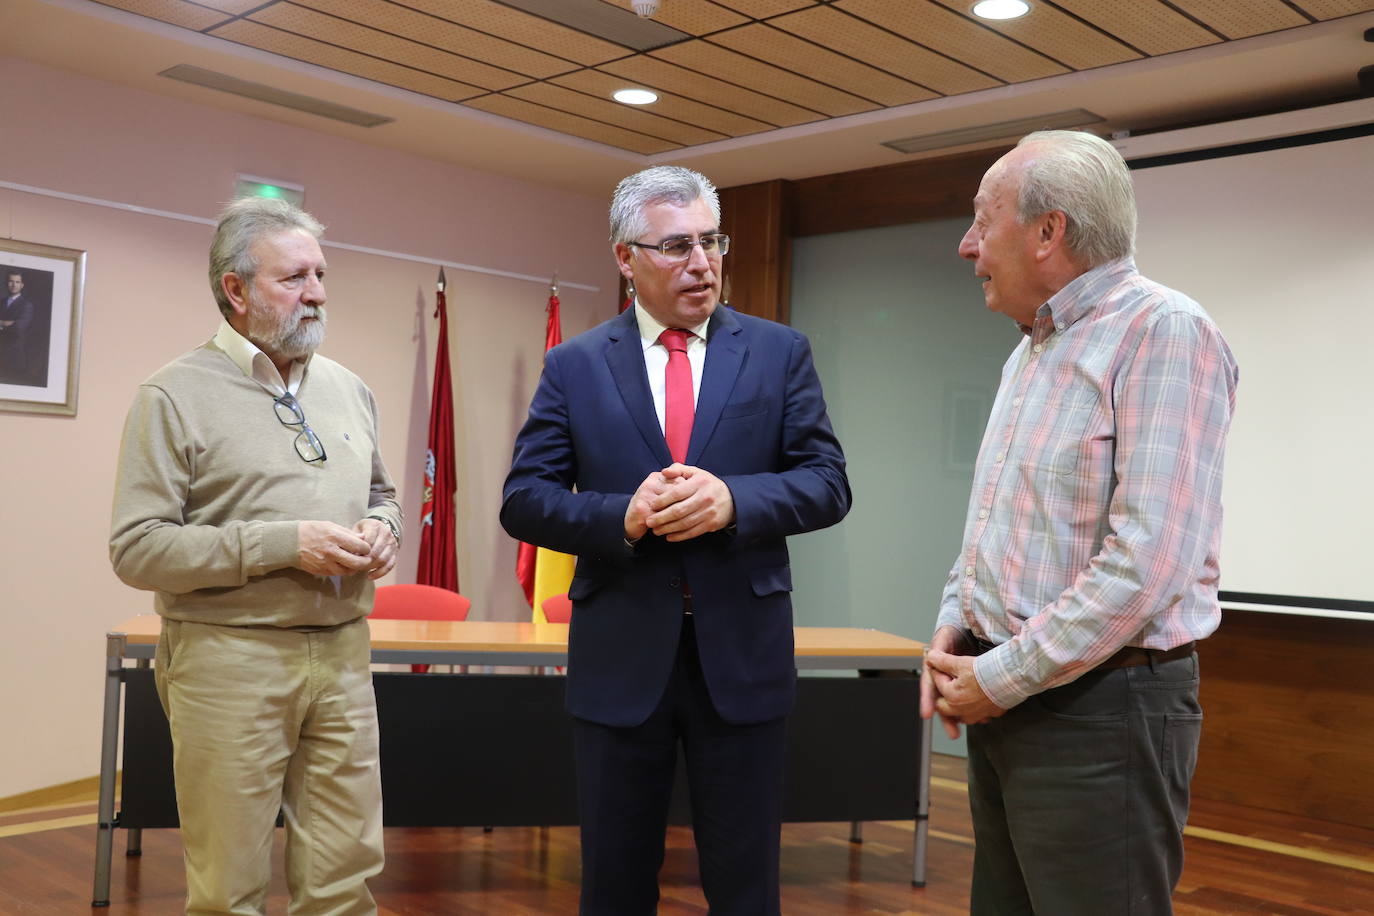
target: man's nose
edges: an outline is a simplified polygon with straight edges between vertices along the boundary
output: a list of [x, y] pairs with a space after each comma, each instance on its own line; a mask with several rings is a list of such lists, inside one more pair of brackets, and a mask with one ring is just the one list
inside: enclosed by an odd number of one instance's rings
[[699, 272], [710, 269], [710, 259], [706, 256], [704, 246], [699, 242], [692, 246], [688, 258], [688, 268], [695, 272]]
[[322, 278], [314, 275], [309, 277], [303, 297], [306, 301], [318, 303], [323, 303], [326, 298], [325, 286]]
[[958, 247], [958, 252], [961, 257], [970, 260], [976, 260], [978, 253], [978, 244], [971, 227], [964, 235]]

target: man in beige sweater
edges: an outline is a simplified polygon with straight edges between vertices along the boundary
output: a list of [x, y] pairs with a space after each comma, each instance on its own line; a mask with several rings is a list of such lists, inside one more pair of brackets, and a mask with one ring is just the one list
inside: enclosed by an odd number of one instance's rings
[[140, 386], [126, 422], [115, 490], [110, 551], [115, 572], [129, 585], [155, 592], [155, 609], [165, 618], [156, 657], [157, 688], [170, 723], [188, 887], [187, 914], [264, 914], [275, 816], [285, 814], [289, 913], [336, 916], [377, 913], [365, 880], [382, 869], [382, 827], [376, 710], [369, 669], [368, 614], [376, 580], [392, 570], [399, 546], [401, 511], [379, 452], [376, 404], [359, 377], [315, 352], [325, 336], [325, 262], [318, 240], [324, 229], [313, 217], [279, 200], [249, 199], [232, 203], [220, 218], [210, 252], [210, 283], [224, 320], [210, 341], [159, 370]]

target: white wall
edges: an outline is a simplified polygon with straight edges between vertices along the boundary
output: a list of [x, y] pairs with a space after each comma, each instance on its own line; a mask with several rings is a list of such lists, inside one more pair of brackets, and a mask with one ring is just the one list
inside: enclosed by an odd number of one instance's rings
[[[166, 362], [211, 336], [219, 319], [204, 274], [211, 227], [0, 189], [0, 236], [84, 250], [88, 255], [78, 413], [74, 418], [0, 412], [0, 553], [1, 685], [6, 701], [0, 708], [0, 798], [96, 773], [105, 632], [121, 620], [151, 610], [151, 595], [126, 588], [110, 572], [106, 549], [114, 463], [124, 415], [137, 383]], [[0, 85], [6, 86], [0, 180], [209, 218], [230, 195], [235, 172], [248, 172], [307, 185], [306, 206], [329, 226], [325, 239], [517, 272], [600, 286], [601, 293], [562, 289], [564, 335], [579, 333], [615, 313], [615, 270], [605, 240], [605, 202], [153, 95], [11, 59], [0, 59]], [[517, 619], [528, 611], [513, 577], [515, 547], [497, 523], [500, 485], [541, 364], [547, 286], [449, 269], [450, 352], [454, 374], [461, 588], [473, 601], [474, 619]], [[374, 388], [381, 410], [384, 455], [401, 492], [411, 531], [392, 581], [414, 581], [420, 487], [435, 336], [433, 266], [326, 247], [331, 324], [323, 351], [356, 371]]]

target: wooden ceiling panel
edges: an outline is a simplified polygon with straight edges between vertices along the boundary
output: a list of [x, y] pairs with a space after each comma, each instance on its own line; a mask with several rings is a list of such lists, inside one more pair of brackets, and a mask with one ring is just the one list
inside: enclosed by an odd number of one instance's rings
[[[774, 126], [688, 98], [659, 90], [659, 101], [644, 110], [729, 136], [740, 136], [769, 130]], [[608, 98], [618, 89], [627, 87], [627, 79], [592, 70], [581, 70], [552, 79], [554, 83], [592, 95]], [[640, 88], [638, 83], [630, 88]]]
[[223, 22], [228, 18], [221, 13], [178, 0], [95, 0], [100, 4], [112, 7], [178, 26], [199, 31]]
[[[688, 34], [697, 36], [742, 24], [748, 21], [745, 17], [709, 0], [663, 0], [659, 10], [652, 18], [656, 21]], [[629, 0], [601, 0], [603, 2], [623, 9], [629, 7]]]
[[752, 18], [761, 19], [800, 9], [817, 5], [816, 0], [716, 0], [719, 4], [731, 8]]
[[[1141, 58], [1140, 54], [1122, 43], [1046, 3], [1034, 6], [1031, 14], [1017, 19], [987, 22], [986, 26], [1075, 70], [1089, 69]], [[969, 6], [968, 0], [938, 0], [946, 7], [956, 12], [965, 12]]]
[[869, 63], [944, 95], [951, 95], [1000, 85], [999, 81], [950, 59], [829, 6], [819, 6], [770, 20], [769, 24]]
[[1295, 0], [1295, 5], [1314, 17], [1321, 20], [1333, 19], [1365, 12], [1374, 11], [1374, 0]]
[[930, 0], [836, 0], [835, 7], [859, 16], [917, 43], [1007, 82], [1025, 81], [1069, 72], [1064, 66]]
[[620, 46], [490, 0], [395, 0], [398, 4], [451, 21], [457, 24], [552, 55], [572, 60], [585, 65], [591, 65], [622, 57], [633, 52]]
[[1125, 4], [1119, 0], [1055, 0], [1058, 5], [1104, 30], [1151, 56], [1179, 51], [1216, 43], [1221, 40], [1210, 31], [1158, 0], [1134, 0]]
[[262, 6], [262, 0], [196, 0], [197, 5], [210, 7], [223, 12], [239, 15]]
[[506, 95], [621, 127], [650, 136], [672, 141], [683, 146], [701, 144], [726, 139], [725, 135], [665, 117], [641, 107], [629, 106], [601, 97], [586, 94], [548, 83], [534, 83], [512, 89]]
[[527, 77], [462, 57], [416, 42], [289, 3], [275, 4], [251, 15], [250, 20], [337, 46], [351, 49], [409, 67], [490, 90], [506, 89], [529, 81]]
[[603, 65], [597, 69], [664, 91], [673, 91], [775, 126], [790, 126], [822, 120], [823, 114], [723, 82], [713, 77], [647, 56], [637, 56]]
[[757, 87], [760, 91], [830, 116], [839, 116], [871, 110], [880, 106], [872, 102], [702, 40], [694, 40], [649, 52], [653, 56], [740, 86]]
[[393, 33], [402, 37], [459, 53], [467, 57], [537, 78], [543, 78], [574, 69], [577, 65], [565, 60], [455, 24], [447, 20], [390, 3], [378, 3], [373, 0], [294, 0], [299, 4], [363, 25]]
[[936, 97], [930, 90], [827, 49], [765, 24], [754, 24], [711, 36], [710, 40], [815, 80], [887, 106], [903, 105]]
[[1251, 0], [1243, 4], [1228, 0], [1172, 0], [1175, 6], [1231, 39], [1267, 33], [1308, 24], [1309, 19], [1280, 0]]
[[538, 105], [504, 95], [488, 95], [463, 102], [465, 106], [619, 148], [647, 155], [679, 148], [676, 144]]
[[459, 101], [482, 93], [479, 88], [315, 41], [245, 20], [234, 20], [207, 33], [211, 35], [295, 59], [450, 101]]

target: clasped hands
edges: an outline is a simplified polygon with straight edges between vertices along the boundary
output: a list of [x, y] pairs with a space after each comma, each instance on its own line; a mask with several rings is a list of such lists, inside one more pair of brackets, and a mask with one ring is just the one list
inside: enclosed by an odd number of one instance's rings
[[974, 673], [974, 656], [967, 654], [968, 645], [959, 629], [947, 626], [937, 631], [926, 654], [922, 670], [920, 689], [920, 716], [927, 719], [938, 713], [946, 732], [951, 739], [958, 739], [961, 724], [980, 724], [1003, 714], [1007, 711], [993, 702], [983, 690]]
[[399, 545], [389, 526], [377, 518], [363, 518], [351, 529], [329, 521], [303, 521], [298, 524], [298, 568], [312, 574], [322, 576], [344, 575], [365, 572], [371, 580], [381, 578], [391, 571], [398, 557]]
[[649, 474], [633, 494], [626, 512], [624, 528], [626, 538], [634, 542], [650, 531], [672, 542], [684, 541], [725, 528], [734, 521], [735, 511], [732, 494], [726, 484], [710, 472], [700, 468], [674, 463], [667, 468]]

